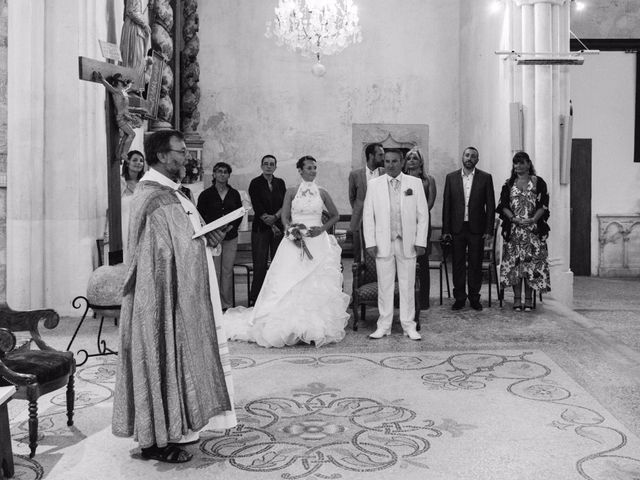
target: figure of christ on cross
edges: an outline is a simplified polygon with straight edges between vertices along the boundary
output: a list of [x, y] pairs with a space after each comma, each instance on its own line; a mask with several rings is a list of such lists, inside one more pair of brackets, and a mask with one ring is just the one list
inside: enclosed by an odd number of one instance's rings
[[110, 77], [109, 81], [105, 80], [100, 72], [93, 72], [92, 76], [98, 81], [100, 81], [111, 95], [115, 109], [115, 117], [116, 123], [120, 131], [119, 140], [116, 150], [116, 157], [122, 162], [126, 161], [128, 152], [135, 136], [134, 128], [140, 127], [142, 123], [141, 118], [132, 113], [130, 109], [129, 95], [128, 93], [134, 83], [130, 80], [124, 80], [121, 74], [117, 73]]
[[[140, 115], [151, 117], [147, 112], [157, 112], [157, 94], [148, 95], [149, 101], [128, 93], [144, 90], [144, 77], [139, 70], [79, 56], [79, 79], [103, 85], [109, 93], [105, 105], [107, 142], [108, 192], [109, 263], [110, 266], [123, 262], [121, 214], [120, 171], [121, 160], [126, 155], [135, 135], [133, 128], [138, 126], [134, 120]], [[158, 88], [162, 73], [163, 63], [159, 61], [151, 76], [150, 87], [154, 85], [154, 92]]]

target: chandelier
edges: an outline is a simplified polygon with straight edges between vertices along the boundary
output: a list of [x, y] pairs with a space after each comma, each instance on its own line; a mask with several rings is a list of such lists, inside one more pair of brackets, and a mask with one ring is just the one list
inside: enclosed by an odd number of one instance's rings
[[304, 56], [316, 56], [317, 62], [311, 70], [316, 76], [323, 76], [326, 70], [320, 62], [321, 55], [329, 55], [338, 53], [352, 43], [360, 43], [362, 38], [360, 29], [357, 9], [352, 0], [279, 0], [278, 5], [275, 9], [275, 18], [267, 23], [266, 38], [275, 37], [277, 45], [286, 45], [291, 51], [298, 51]]

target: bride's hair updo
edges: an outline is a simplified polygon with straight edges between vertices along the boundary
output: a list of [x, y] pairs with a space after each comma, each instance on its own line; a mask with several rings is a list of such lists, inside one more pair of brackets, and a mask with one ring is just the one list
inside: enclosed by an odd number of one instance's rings
[[309, 155], [307, 155], [302, 157], [297, 161], [296, 166], [297, 169], [302, 169], [304, 166], [304, 162], [307, 161], [312, 161], [317, 163], [316, 159], [313, 157]]

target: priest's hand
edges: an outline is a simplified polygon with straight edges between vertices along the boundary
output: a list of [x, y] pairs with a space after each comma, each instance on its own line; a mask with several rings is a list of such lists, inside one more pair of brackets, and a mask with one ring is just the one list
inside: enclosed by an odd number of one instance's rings
[[226, 234], [233, 226], [229, 224], [217, 229], [212, 231], [206, 234], [205, 236], [209, 245], [214, 249], [218, 244], [222, 242]]

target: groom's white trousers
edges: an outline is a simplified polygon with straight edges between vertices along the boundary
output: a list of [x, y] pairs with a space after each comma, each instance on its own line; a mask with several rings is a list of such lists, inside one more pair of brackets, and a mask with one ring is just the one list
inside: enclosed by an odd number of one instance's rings
[[378, 304], [379, 316], [376, 328], [386, 331], [390, 331], [393, 319], [394, 305], [394, 287], [396, 270], [398, 274], [399, 291], [400, 321], [404, 331], [415, 330], [415, 279], [416, 257], [405, 257], [403, 253], [403, 244], [401, 238], [396, 238], [392, 243], [392, 254], [387, 257], [376, 257], [376, 264], [378, 284]]

